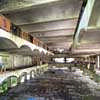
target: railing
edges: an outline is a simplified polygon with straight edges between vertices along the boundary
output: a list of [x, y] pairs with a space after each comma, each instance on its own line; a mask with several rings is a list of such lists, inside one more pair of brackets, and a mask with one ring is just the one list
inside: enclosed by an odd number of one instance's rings
[[8, 89], [13, 87], [17, 85], [32, 79], [39, 76], [44, 73], [44, 72], [48, 70], [48, 64], [43, 65], [39, 66], [23, 69], [15, 71], [8, 72], [0, 74], [0, 93], [3, 93], [7, 91]]

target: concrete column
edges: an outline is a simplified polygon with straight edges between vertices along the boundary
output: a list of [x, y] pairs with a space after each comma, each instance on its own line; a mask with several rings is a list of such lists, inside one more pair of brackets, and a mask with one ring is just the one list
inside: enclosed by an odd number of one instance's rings
[[17, 80], [17, 84], [20, 84], [21, 82], [21, 76], [19, 76], [19, 78]]
[[100, 61], [99, 63], [100, 59], [100, 56], [97, 56], [97, 66], [98, 70], [100, 67]]
[[8, 78], [7, 82], [8, 88], [11, 88], [11, 78], [12, 77]]
[[88, 62], [89, 62], [87, 65], [87, 67], [89, 70], [91, 66], [90, 66], [90, 60], [91, 62], [90, 58], [90, 56], [87, 61]]
[[66, 58], [65, 56], [64, 61], [66, 64]]

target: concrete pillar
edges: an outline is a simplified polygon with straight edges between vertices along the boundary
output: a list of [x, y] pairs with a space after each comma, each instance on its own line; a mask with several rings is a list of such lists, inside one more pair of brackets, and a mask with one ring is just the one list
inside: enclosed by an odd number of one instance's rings
[[34, 78], [35, 74], [35, 71], [33, 69], [30, 73], [30, 80]]
[[87, 67], [89, 70], [91, 66], [90, 66], [90, 56], [87, 61], [88, 62], [89, 62], [87, 65]]
[[25, 73], [25, 77], [24, 75], [25, 79], [24, 82], [28, 81], [27, 80], [27, 75], [29, 74]]
[[12, 55], [12, 69], [15, 65], [15, 55]]
[[7, 82], [8, 88], [11, 88], [11, 77], [7, 79]]
[[97, 67], [99, 70], [100, 66], [100, 61], [99, 63], [100, 59], [100, 56], [98, 54], [97, 59]]
[[21, 82], [21, 76], [19, 76], [19, 78], [17, 80], [17, 84], [20, 84]]
[[66, 64], [66, 58], [65, 56], [64, 61]]

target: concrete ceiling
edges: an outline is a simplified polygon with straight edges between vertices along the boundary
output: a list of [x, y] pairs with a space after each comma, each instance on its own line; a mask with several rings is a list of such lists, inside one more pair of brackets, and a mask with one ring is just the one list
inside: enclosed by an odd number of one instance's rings
[[70, 29], [71, 27], [71, 29], [76, 27], [77, 21], [76, 17], [75, 19], [70, 19], [62, 20], [54, 21], [44, 22], [32, 24], [31, 23], [23, 25], [19, 25], [22, 29], [23, 31], [28, 32], [36, 32], [49, 31], [61, 29]]
[[[77, 37], [79, 41], [78, 40], [79, 44], [78, 42], [76, 47], [77, 48], [75, 48], [71, 51], [73, 51], [73, 53], [77, 54], [81, 53], [79, 54], [83, 53], [81, 54], [90, 54], [88, 55], [93, 54], [100, 54], [100, 12], [99, 14], [100, 10], [100, 0], [95, 0], [91, 15], [89, 21], [88, 26], [85, 27], [85, 30], [82, 29], [80, 32], [78, 37]], [[87, 17], [89, 15], [86, 15], [86, 19]], [[85, 23], [85, 19], [84, 21], [83, 25]], [[91, 3], [91, 0], [90, 1]]]
[[[14, 12], [2, 12], [8, 16], [6, 17], [9, 17], [12, 21], [13, 22], [17, 25], [21, 25], [25, 24], [34, 23], [45, 22], [59, 20], [71, 18], [78, 18], [79, 13], [82, 1], [81, 3], [80, 1], [82, 0], [58, 0], [61, 2], [52, 3], [51, 5], [51, 3], [43, 5], [36, 6], [34, 9], [34, 6], [27, 9], [28, 10], [19, 9], [18, 11], [14, 10], [12, 11]], [[13, 9], [16, 7], [12, 8]], [[42, 1], [44, 0], [40, 0]], [[7, 7], [6, 8], [7, 10]]]
[[92, 12], [89, 23], [89, 27], [92, 28], [100, 28], [100, 12], [99, 14], [100, 10], [100, 0], [95, 0], [95, 2]]
[[83, 1], [81, 0], [5, 0], [1, 3], [0, 12], [7, 17], [15, 24], [19, 26], [22, 30], [26, 32], [30, 32], [31, 35], [38, 38], [48, 45], [48, 47], [54, 49], [63, 48], [68, 50], [70, 47], [73, 41], [73, 37], [74, 33], [77, 23], [80, 11], [82, 4]]
[[48, 37], [55, 36], [53, 37], [58, 36], [63, 36], [74, 35], [74, 32], [75, 28], [71, 28], [73, 29], [61, 29], [48, 31], [38, 32], [32, 32], [31, 35], [38, 38], [41, 37]]

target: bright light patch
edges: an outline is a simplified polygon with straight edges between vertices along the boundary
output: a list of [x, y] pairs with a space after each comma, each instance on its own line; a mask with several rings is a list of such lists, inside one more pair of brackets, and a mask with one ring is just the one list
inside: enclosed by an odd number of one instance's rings
[[74, 61], [74, 58], [66, 58], [66, 62], [70, 62]]
[[30, 75], [27, 75], [27, 80], [30, 80]]
[[25, 78], [23, 77], [22, 76], [21, 83], [24, 83]]
[[58, 48], [57, 50], [60, 52], [63, 52], [65, 50], [63, 49]]
[[55, 62], [65, 63], [64, 62], [64, 58], [55, 58]]

